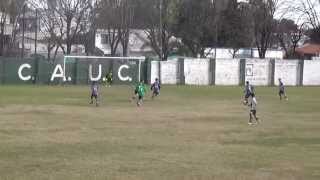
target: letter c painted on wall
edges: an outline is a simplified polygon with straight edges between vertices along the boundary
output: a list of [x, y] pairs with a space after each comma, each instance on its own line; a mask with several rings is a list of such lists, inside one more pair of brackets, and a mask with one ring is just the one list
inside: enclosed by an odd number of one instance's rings
[[121, 81], [130, 81], [131, 83], [132, 79], [132, 78], [128, 76], [124, 77], [123, 77], [121, 73], [123, 69], [127, 69], [131, 68], [127, 65], [124, 65], [120, 66], [120, 67], [118, 71], [118, 76]]
[[30, 69], [33, 67], [29, 64], [23, 64], [19, 67], [18, 74], [19, 78], [23, 81], [27, 81], [31, 80], [32, 76], [31, 78], [31, 75], [25, 76], [22, 75], [22, 71], [26, 68]]

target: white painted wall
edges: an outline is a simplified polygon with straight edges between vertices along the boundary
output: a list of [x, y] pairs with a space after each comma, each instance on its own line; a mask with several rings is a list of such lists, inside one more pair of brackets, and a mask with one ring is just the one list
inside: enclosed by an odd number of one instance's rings
[[216, 60], [216, 68], [215, 77], [216, 75], [215, 84], [218, 85], [239, 85], [240, 83], [240, 60], [235, 59], [231, 59], [229, 60]]
[[261, 86], [265, 86], [269, 85], [270, 79], [270, 65], [269, 60], [253, 59], [248, 59], [246, 62], [245, 79], [251, 83], [251, 84]]
[[164, 61], [162, 62], [161, 63], [161, 68], [160, 66], [161, 76], [161, 83], [164, 84], [179, 84], [177, 75], [178, 71], [178, 61]]
[[309, 86], [313, 86], [320, 85], [320, 60], [314, 60], [312, 61], [304, 61], [304, 70], [303, 81], [303, 85]]
[[[210, 85], [210, 60], [206, 59], [185, 59], [184, 75], [186, 84], [193, 85]], [[246, 59], [245, 80], [250, 82], [251, 84], [259, 86], [265, 86], [270, 85], [271, 79], [271, 67], [270, 60], [252, 59]], [[215, 81], [216, 85], [239, 85], [240, 77], [240, 59], [221, 59], [216, 61]], [[294, 86], [299, 85], [299, 60], [275, 60], [275, 72], [274, 77], [275, 85], [278, 85], [278, 79], [281, 78], [285, 85]], [[310, 86], [320, 86], [320, 60], [314, 60], [312, 61], [305, 61], [304, 66], [303, 85]], [[160, 68], [161, 74], [161, 82], [164, 84], [179, 84], [178, 69], [178, 60], [173, 61], [169, 61], [161, 62]], [[151, 82], [154, 82], [155, 78], [158, 78], [159, 74], [159, 62], [151, 62]]]
[[274, 79], [275, 85], [279, 85], [279, 82], [278, 80], [280, 77], [285, 85], [294, 86], [298, 85], [298, 77], [299, 61], [297, 60], [278, 60], [276, 61], [275, 62], [275, 72]]
[[159, 62], [157, 61], [152, 61], [151, 64], [151, 78], [150, 76], [151, 80], [151, 83], [154, 83], [156, 78], [159, 78]]
[[190, 85], [208, 85], [210, 84], [210, 80], [209, 76], [210, 70], [209, 71], [210, 65], [210, 60], [208, 59], [186, 59], [184, 62], [184, 68], [185, 84]]

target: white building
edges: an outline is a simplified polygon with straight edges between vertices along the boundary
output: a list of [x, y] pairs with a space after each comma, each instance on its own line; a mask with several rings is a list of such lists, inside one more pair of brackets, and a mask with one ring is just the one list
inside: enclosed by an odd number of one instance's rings
[[[207, 48], [205, 51], [206, 57], [208, 58], [227, 59], [231, 59], [233, 58], [234, 50], [230, 48], [216, 48], [218, 49], [211, 48]], [[235, 58], [259, 58], [259, 52], [257, 48], [243, 48], [241, 49], [235, 53]], [[264, 58], [271, 59], [283, 59], [285, 54], [284, 51], [276, 49], [268, 49], [266, 53], [266, 57]]]
[[[131, 29], [130, 32], [128, 48], [128, 56], [145, 56], [153, 54], [153, 50], [151, 46], [150, 45], [148, 38], [144, 30], [135, 29]], [[111, 54], [111, 50], [109, 42], [109, 36], [107, 30], [105, 30], [99, 29], [96, 34], [95, 43], [96, 48], [100, 49], [104, 54], [105, 55], [109, 55]], [[118, 56], [122, 55], [123, 48], [120, 42], [119, 42], [116, 54]]]

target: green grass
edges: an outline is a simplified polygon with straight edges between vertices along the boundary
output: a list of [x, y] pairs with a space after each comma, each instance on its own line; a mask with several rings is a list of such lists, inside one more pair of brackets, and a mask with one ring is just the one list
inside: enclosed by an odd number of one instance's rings
[[152, 102], [148, 96], [142, 108], [138, 108], [129, 100], [133, 90], [126, 85], [102, 89], [102, 104], [98, 108], [88, 105], [89, 87], [13, 86], [0, 86], [0, 180], [45, 180], [130, 179], [191, 179], [246, 180], [320, 180], [320, 87], [287, 88], [290, 100], [286, 102], [279, 102], [276, 88], [257, 88], [258, 104], [258, 114], [263, 122], [257, 126], [248, 126], [248, 108], [242, 105], [242, 91], [240, 87], [202, 87], [170, 86], [164, 87], [159, 98]]

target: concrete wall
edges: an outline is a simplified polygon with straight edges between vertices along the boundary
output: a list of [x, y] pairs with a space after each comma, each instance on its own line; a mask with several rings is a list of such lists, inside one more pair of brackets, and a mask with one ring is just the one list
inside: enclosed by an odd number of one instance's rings
[[271, 76], [270, 71], [270, 62], [269, 60], [253, 59], [250, 59], [246, 60], [245, 79], [245, 81], [249, 81], [251, 84], [259, 86], [265, 86], [270, 85]]
[[303, 81], [303, 85], [310, 86], [316, 86], [320, 85], [320, 60], [316, 60], [318, 61], [304, 61], [304, 66]]
[[240, 60], [235, 59], [233, 60], [216, 60], [215, 80], [215, 84], [218, 85], [239, 85], [240, 83]]
[[278, 80], [280, 77], [286, 86], [298, 86], [302, 85], [311, 86], [320, 86], [320, 60], [309, 61], [293, 60], [272, 60], [250, 59], [219, 59], [215, 60], [203, 59], [193, 59], [187, 58], [172, 61], [158, 62], [151, 62], [151, 78], [152, 82], [159, 77], [159, 68], [161, 75], [160, 77], [163, 84], [176, 84], [199, 85], [240, 85], [247, 81], [256, 86], [263, 86], [278, 85]]
[[151, 64], [151, 70], [150, 77], [151, 75], [150, 79], [151, 83], [154, 83], [156, 78], [160, 79], [158, 78], [160, 78], [159, 75], [160, 75], [159, 72], [160, 74], [159, 69], [160, 69], [159, 67], [160, 63], [157, 61], [152, 61]]
[[178, 70], [178, 61], [162, 61], [160, 67], [161, 79], [161, 83], [166, 84], [177, 84], [179, 83]]
[[299, 84], [299, 62], [298, 60], [278, 60], [276, 61], [275, 62], [275, 70], [274, 79], [275, 85], [278, 85], [279, 83], [278, 79], [281, 78], [285, 85], [294, 86], [300, 85]]
[[210, 83], [209, 73], [210, 71], [210, 60], [208, 59], [195, 59], [197, 60], [190, 59], [186, 59], [184, 62], [184, 68], [185, 84], [190, 85], [209, 85]]

